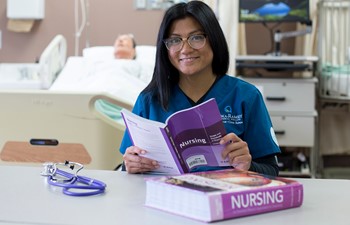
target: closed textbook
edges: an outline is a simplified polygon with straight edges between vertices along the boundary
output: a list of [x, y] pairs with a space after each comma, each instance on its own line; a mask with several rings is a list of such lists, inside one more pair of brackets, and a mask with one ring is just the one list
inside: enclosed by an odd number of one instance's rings
[[173, 176], [166, 176], [146, 178], [146, 198], [145, 205], [154, 208], [180, 215], [202, 221], [208, 222], [257, 214], [301, 206], [303, 201], [303, 187], [301, 183], [295, 180], [278, 177], [273, 177], [251, 172], [243, 171], [232, 169], [225, 170], [191, 173]]

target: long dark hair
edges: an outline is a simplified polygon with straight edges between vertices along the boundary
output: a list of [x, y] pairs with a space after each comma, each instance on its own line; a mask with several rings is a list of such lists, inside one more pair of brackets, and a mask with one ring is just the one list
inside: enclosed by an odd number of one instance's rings
[[150, 98], [156, 98], [165, 111], [167, 110], [172, 89], [179, 82], [179, 72], [171, 63], [168, 57], [168, 52], [163, 40], [168, 37], [170, 27], [175, 20], [183, 19], [187, 17], [191, 17], [197, 20], [202, 27], [204, 32], [207, 36], [207, 43], [211, 46], [213, 53], [213, 61], [212, 63], [213, 73], [219, 76], [226, 74], [229, 66], [229, 53], [227, 43], [225, 37], [218, 21], [216, 18], [215, 14], [209, 6], [200, 1], [189, 1], [191, 2], [177, 4], [171, 7], [165, 12], [159, 31], [157, 41], [156, 61], [152, 79], [148, 86], [142, 91], [145, 93], [150, 92]]

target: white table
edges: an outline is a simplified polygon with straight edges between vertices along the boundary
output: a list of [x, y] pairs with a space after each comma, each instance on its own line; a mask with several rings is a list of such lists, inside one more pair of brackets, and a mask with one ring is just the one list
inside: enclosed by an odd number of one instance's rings
[[[55, 190], [48, 185], [45, 177], [40, 176], [41, 167], [28, 167], [0, 165], [0, 224], [72, 224], [76, 225], [83, 224], [101, 224], [105, 225], [112, 224], [130, 225], [135, 224], [152, 225], [165, 224], [169, 225], [176, 224], [206, 224], [201, 222], [149, 208], [144, 206], [145, 196], [145, 184], [143, 175], [130, 175], [124, 172], [95, 170], [82, 170], [80, 174], [104, 181], [107, 185], [107, 191], [104, 195], [84, 197], [74, 197], [63, 195], [60, 189]], [[292, 225], [301, 224], [324, 225], [350, 225], [349, 209], [350, 195], [350, 180], [299, 179], [304, 185], [304, 202], [301, 207], [241, 218], [222, 221], [214, 224], [237, 224], [241, 225], [248, 224], [270, 225], [275, 224]]]

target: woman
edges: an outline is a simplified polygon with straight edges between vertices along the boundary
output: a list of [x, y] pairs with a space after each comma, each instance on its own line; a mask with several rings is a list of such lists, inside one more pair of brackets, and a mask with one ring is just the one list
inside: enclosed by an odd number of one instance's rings
[[[162, 122], [175, 112], [201, 103], [211, 98], [215, 98], [219, 107], [227, 133], [222, 139], [220, 144], [226, 144], [222, 154], [222, 158], [228, 158], [232, 166], [244, 170], [249, 170], [271, 175], [278, 175], [276, 156], [280, 151], [274, 133], [269, 115], [260, 92], [252, 85], [239, 79], [226, 75], [229, 64], [229, 58], [228, 47], [224, 35], [213, 11], [204, 3], [200, 1], [191, 1], [187, 3], [180, 3], [173, 6], [166, 11], [158, 34], [157, 44], [156, 63], [152, 80], [139, 96], [135, 104], [133, 112], [145, 118]], [[133, 146], [126, 131], [123, 139], [120, 150], [123, 155], [126, 170], [130, 173], [137, 173], [150, 171], [158, 167], [158, 162], [141, 156], [146, 153], [147, 149], [141, 149], [136, 146]]]

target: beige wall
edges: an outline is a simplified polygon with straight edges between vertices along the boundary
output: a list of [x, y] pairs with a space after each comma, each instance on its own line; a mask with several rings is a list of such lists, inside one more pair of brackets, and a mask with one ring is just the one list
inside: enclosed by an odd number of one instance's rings
[[[7, 0], [0, 0], [0, 29], [2, 33], [2, 47], [0, 50], [0, 62], [35, 62], [38, 58], [45, 47], [56, 34], [62, 34], [67, 38], [68, 44], [68, 56], [74, 55], [74, 37], [75, 33], [74, 18], [74, 4], [75, 0], [45, 0], [45, 17], [42, 21], [36, 21], [30, 33], [18, 33], [7, 30], [8, 20], [6, 16], [6, 10]], [[90, 46], [112, 45], [117, 35], [123, 33], [132, 33], [136, 36], [137, 44], [155, 44], [159, 25], [164, 12], [160, 10], [147, 11], [143, 10], [135, 10], [133, 0], [89, 0], [90, 5], [89, 16], [90, 25], [88, 31], [89, 42]], [[86, 46], [87, 29], [80, 38], [80, 50]]]
[[[264, 27], [262, 23], [246, 23], [246, 34], [247, 54], [252, 55], [263, 55], [267, 53], [271, 53], [274, 49], [273, 42], [273, 35], [272, 37], [268, 28], [272, 28], [275, 24], [271, 25], [268, 25], [268, 27]], [[295, 38], [286, 38], [281, 41], [281, 52], [284, 54], [295, 55]], [[295, 23], [284, 23], [277, 26], [281, 33], [282, 32], [294, 31], [297, 30]], [[273, 29], [276, 30], [277, 28]]]

